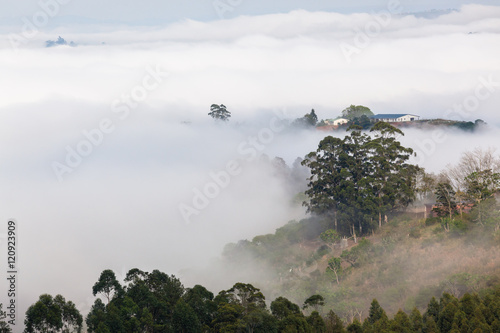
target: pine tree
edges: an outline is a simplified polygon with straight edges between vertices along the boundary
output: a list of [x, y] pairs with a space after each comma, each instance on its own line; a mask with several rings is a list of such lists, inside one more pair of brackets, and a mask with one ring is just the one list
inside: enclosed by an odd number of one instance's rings
[[423, 318], [419, 310], [418, 310], [415, 306], [410, 314], [409, 318], [411, 325], [412, 331], [416, 333], [421, 333], [423, 328]]
[[333, 310], [330, 310], [326, 317], [325, 322], [327, 330], [328, 333], [343, 333], [345, 332], [343, 323], [341, 319], [337, 316]]
[[433, 316], [428, 316], [425, 321], [425, 328], [424, 332], [427, 333], [440, 333], [440, 332], [436, 323]]
[[369, 310], [369, 314], [368, 319], [369, 323], [373, 325], [374, 324], [379, 320], [383, 319], [387, 319], [387, 316], [385, 312], [376, 299], [373, 299]]
[[408, 316], [405, 312], [400, 309], [396, 314], [391, 322], [390, 326], [392, 331], [402, 333], [411, 333], [412, 331], [412, 326], [410, 322], [410, 320]]
[[426, 314], [425, 315], [426, 317], [430, 317], [429, 316], [433, 318], [434, 322], [437, 322], [439, 315], [440, 310], [439, 305], [435, 297], [434, 298], [433, 296], [428, 305]]
[[444, 308], [440, 314], [438, 322], [438, 326], [441, 332], [445, 333], [450, 331], [452, 327], [452, 325], [455, 315], [458, 311], [458, 307], [453, 302], [449, 302]]
[[354, 319], [354, 320], [351, 324], [347, 326], [347, 331], [351, 333], [363, 333], [363, 329], [360, 323], [357, 319]]

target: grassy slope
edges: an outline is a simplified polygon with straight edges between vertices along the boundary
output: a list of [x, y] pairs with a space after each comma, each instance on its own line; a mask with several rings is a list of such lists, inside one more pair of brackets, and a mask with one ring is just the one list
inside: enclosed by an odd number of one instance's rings
[[[445, 233], [439, 225], [426, 226], [423, 219], [416, 219], [404, 214], [395, 217], [374, 235], [367, 237], [372, 246], [359, 260], [359, 267], [351, 267], [346, 261], [342, 264], [344, 271], [339, 285], [330, 273], [326, 272], [328, 261], [332, 256], [340, 256], [341, 251], [337, 249], [325, 254], [317, 251], [323, 244], [317, 237], [305, 239], [295, 235], [303, 233], [298, 224], [292, 224], [280, 230], [274, 235], [257, 236], [252, 242], [243, 243], [244, 251], [226, 260], [243, 262], [241, 253], [245, 253], [245, 266], [251, 266], [253, 271], [267, 271], [266, 279], [260, 279], [254, 275], [248, 275], [249, 279], [264, 291], [269, 301], [279, 296], [284, 296], [299, 304], [312, 294], [319, 293], [326, 298], [325, 310], [332, 309], [347, 320], [355, 316], [363, 317], [367, 315], [370, 302], [376, 297], [388, 313], [395, 313], [399, 308], [409, 312], [415, 305], [423, 311], [432, 296], [440, 296], [444, 290], [458, 296], [468, 291], [475, 291], [497, 281], [500, 274], [500, 247], [495, 244], [494, 238], [481, 227], [476, 227], [470, 230], [464, 235]], [[357, 246], [350, 240], [350, 247]]]

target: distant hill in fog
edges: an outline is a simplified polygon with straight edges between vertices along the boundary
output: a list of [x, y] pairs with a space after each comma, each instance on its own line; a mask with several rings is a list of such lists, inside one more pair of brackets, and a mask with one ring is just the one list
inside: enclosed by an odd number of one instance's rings
[[439, 10], [435, 9], [427, 11], [415, 12], [410, 12], [402, 13], [401, 16], [405, 16], [412, 15], [418, 18], [434, 19], [440, 16], [449, 14], [453, 12], [457, 12], [457, 9], [453, 9], [449, 8], [451, 9], [445, 9]]

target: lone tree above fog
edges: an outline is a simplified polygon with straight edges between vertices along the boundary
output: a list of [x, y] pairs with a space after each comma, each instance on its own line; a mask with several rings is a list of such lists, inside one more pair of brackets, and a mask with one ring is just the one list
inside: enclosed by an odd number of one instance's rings
[[210, 108], [210, 112], [207, 114], [216, 120], [227, 121], [228, 121], [231, 116], [231, 113], [227, 110], [225, 105], [221, 104], [220, 105], [214, 104], [212, 104]]

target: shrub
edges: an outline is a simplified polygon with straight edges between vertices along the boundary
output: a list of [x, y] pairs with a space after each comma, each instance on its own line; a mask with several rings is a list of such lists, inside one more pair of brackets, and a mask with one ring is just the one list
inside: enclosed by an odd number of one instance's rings
[[425, 225], [428, 226], [434, 225], [441, 222], [441, 221], [439, 217], [430, 217], [425, 220]]
[[444, 232], [444, 230], [442, 226], [440, 225], [436, 227], [432, 230], [433, 235], [434, 234], [439, 234]]
[[326, 254], [327, 254], [331, 252], [331, 250], [327, 245], [323, 245], [319, 247], [316, 252], [318, 256], [318, 257], [322, 257]]
[[410, 229], [409, 235], [412, 239], [413, 238], [417, 239], [421, 237], [421, 233], [420, 228], [419, 228], [414, 227]]
[[467, 232], [468, 228], [468, 223], [460, 219], [454, 219], [456, 220], [452, 220], [450, 224], [450, 234], [454, 236], [461, 236], [463, 235]]

